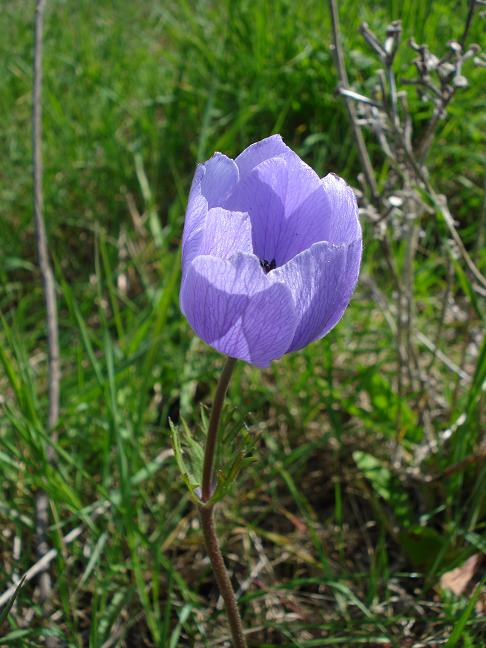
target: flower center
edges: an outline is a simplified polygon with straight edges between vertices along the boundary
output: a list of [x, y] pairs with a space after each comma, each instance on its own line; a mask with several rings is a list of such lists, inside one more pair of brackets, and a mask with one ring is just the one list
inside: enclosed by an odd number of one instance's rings
[[266, 274], [268, 274], [272, 269], [273, 271], [276, 267], [276, 261], [277, 260], [273, 259], [270, 261], [263, 259], [264, 260], [260, 260], [260, 264]]

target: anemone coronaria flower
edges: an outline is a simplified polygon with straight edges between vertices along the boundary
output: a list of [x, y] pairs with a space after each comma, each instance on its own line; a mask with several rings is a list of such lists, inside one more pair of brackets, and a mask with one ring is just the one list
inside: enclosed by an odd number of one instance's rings
[[182, 249], [182, 282], [180, 296], [181, 309], [196, 334], [218, 351], [260, 367], [266, 367], [274, 360], [289, 352], [298, 350], [326, 335], [342, 317], [357, 283], [362, 250], [362, 236], [355, 195], [346, 182], [331, 173], [322, 179], [287, 146], [278, 134], [248, 146], [235, 160], [217, 152], [196, 170], [191, 189], [186, 213]]

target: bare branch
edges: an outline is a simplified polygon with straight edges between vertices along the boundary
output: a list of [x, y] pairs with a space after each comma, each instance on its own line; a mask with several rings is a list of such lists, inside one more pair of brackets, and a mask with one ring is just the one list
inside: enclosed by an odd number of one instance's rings
[[464, 49], [472, 22], [473, 17], [475, 8], [477, 3], [476, 0], [470, 0], [468, 13], [463, 33], [459, 41], [460, 44], [463, 50]]
[[[42, 63], [43, 23], [45, 0], [36, 0], [35, 23], [33, 77], [32, 141], [33, 161], [33, 195], [37, 253], [43, 286], [46, 309], [46, 319], [48, 339], [48, 420], [47, 425], [53, 441], [59, 416], [59, 401], [60, 379], [57, 307], [54, 278], [49, 261], [47, 238], [43, 213], [42, 178], [43, 173], [41, 144], [42, 140], [41, 120], [42, 114], [41, 92], [42, 88]], [[42, 569], [39, 570], [39, 584], [42, 603], [48, 602], [51, 596], [51, 582], [48, 563], [44, 558], [50, 554], [46, 538], [49, 521], [49, 503], [47, 493], [39, 491], [36, 497], [36, 516], [37, 550]], [[46, 450], [47, 459], [51, 464], [56, 456], [52, 443], [48, 443]], [[49, 645], [55, 645], [55, 638]]]
[[344, 96], [345, 102], [349, 117], [362, 168], [374, 203], [378, 202], [378, 193], [375, 176], [362, 133], [360, 128], [357, 122], [355, 108], [351, 100], [346, 95], [342, 90], [349, 90], [349, 84], [345, 66], [341, 40], [338, 10], [336, 0], [329, 0], [333, 29], [333, 47], [338, 75], [339, 77], [341, 92]]
[[381, 104], [365, 96], [347, 88], [343, 88], [339, 87], [338, 90], [339, 93], [344, 96], [355, 101], [360, 102], [373, 106], [377, 108], [381, 108]]

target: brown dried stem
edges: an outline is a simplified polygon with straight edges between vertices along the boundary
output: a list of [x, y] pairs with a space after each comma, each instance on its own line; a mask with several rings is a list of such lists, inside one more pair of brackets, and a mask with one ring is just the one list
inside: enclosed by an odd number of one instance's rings
[[[378, 202], [378, 193], [374, 171], [368, 153], [362, 132], [357, 120], [355, 108], [353, 101], [346, 93], [343, 93], [346, 107], [361, 163], [362, 168], [370, 191], [373, 203]], [[350, 89], [344, 60], [340, 30], [338, 10], [336, 0], [329, 0], [332, 20], [333, 34], [333, 46], [337, 71], [340, 84], [340, 88], [346, 91]]]
[[[51, 442], [55, 439], [55, 431], [59, 416], [59, 402], [60, 380], [58, 330], [58, 319], [54, 277], [49, 261], [47, 237], [43, 213], [42, 178], [43, 171], [41, 146], [42, 138], [41, 124], [42, 110], [41, 92], [42, 86], [42, 63], [43, 23], [45, 0], [36, 0], [33, 75], [32, 143], [33, 157], [33, 193], [36, 246], [43, 287], [46, 310], [46, 322], [48, 338], [48, 420], [47, 425], [51, 436], [46, 449], [47, 462], [53, 463], [55, 456], [54, 448]], [[39, 559], [43, 558], [49, 550], [46, 538], [49, 519], [49, 501], [46, 493], [40, 490], [36, 496], [36, 515], [37, 551]], [[38, 577], [42, 603], [47, 603], [51, 596], [51, 578], [47, 566]]]

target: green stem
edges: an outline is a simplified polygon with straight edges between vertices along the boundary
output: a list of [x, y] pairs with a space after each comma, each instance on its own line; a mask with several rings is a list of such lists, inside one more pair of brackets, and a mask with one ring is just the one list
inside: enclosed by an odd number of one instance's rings
[[226, 392], [229, 384], [236, 359], [228, 357], [219, 380], [209, 421], [204, 458], [201, 494], [201, 503], [199, 511], [205, 544], [219, 590], [223, 598], [233, 640], [234, 648], [247, 648], [246, 640], [234, 590], [229, 576], [219, 544], [214, 523], [214, 504], [208, 503], [213, 492], [213, 481], [214, 459], [220, 418]]
[[201, 498], [204, 503], [208, 502], [212, 494], [213, 486], [213, 468], [219, 422], [223, 404], [226, 393], [236, 361], [235, 358], [228, 357], [218, 383], [211, 413], [208, 428], [205, 451], [203, 469], [201, 494]]

